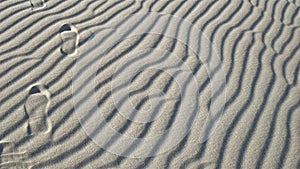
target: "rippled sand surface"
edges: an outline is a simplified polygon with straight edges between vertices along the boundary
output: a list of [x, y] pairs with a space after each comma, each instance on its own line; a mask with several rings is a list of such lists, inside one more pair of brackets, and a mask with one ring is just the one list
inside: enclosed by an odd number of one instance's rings
[[[0, 0], [0, 168], [34, 168], [38, 169], [67, 168], [118, 168], [123, 169], [160, 168], [183, 169], [206, 168], [223, 169], [236, 168], [295, 169], [300, 168], [300, 0], [294, 0], [220, 0], [216, 1], [208, 0], [174, 0], [170, 1], [158, 0], [121, 1], [111, 0], [74, 0], [70, 1], [52, 0]], [[117, 155], [100, 146], [88, 134], [80, 122], [74, 102], [74, 81], [76, 64], [83, 55], [81, 51], [87, 47], [96, 33], [101, 30], [106, 35], [103, 40], [114, 41], [109, 37], [115, 31], [108, 27], [112, 22], [119, 23], [118, 27], [127, 26], [126, 16], [150, 12], [165, 16], [176, 16], [198, 28], [211, 43], [221, 62], [221, 66], [226, 79], [226, 98], [223, 112], [214, 131], [206, 141], [199, 142], [204, 120], [210, 116], [210, 105], [215, 103], [212, 98], [211, 77], [205, 66], [206, 61], [200, 59], [196, 52], [191, 49], [189, 45], [168, 36], [148, 33], [124, 38], [117, 43], [102, 56], [93, 79], [94, 89], [88, 88], [81, 91], [85, 93], [92, 92], [98, 108], [102, 112], [107, 124], [122, 135], [143, 138], [152, 137], [169, 129], [178, 118], [183, 99], [190, 99], [181, 88], [180, 83], [173, 75], [159, 69], [143, 69], [138, 71], [126, 87], [131, 105], [138, 111], [159, 114], [154, 122], [138, 123], [124, 117], [115, 106], [118, 95], [114, 97], [111, 86], [116, 83], [115, 75], [121, 67], [120, 76], [135, 62], [131, 58], [141, 60], [151, 56], [146, 53], [140, 57], [132, 53], [149, 49], [160, 49], [171, 53], [159, 60], [153, 56], [153, 63], [172, 63], [174, 53], [189, 68], [199, 88], [195, 91], [199, 99], [197, 103], [199, 114], [194, 119], [190, 132], [177, 144], [169, 150], [153, 157], [133, 158]], [[164, 100], [156, 102], [164, 105], [164, 109], [152, 109], [151, 100], [161, 96], [157, 89], [163, 90]], [[163, 22], [153, 21], [153, 27], [167, 25], [169, 21]], [[148, 25], [141, 21], [129, 30]], [[113, 146], [119, 138], [117, 137], [109, 143]], [[97, 120], [97, 115], [86, 118]], [[171, 29], [178, 30], [183, 29], [179, 26]], [[133, 146], [131, 152], [139, 147]], [[220, 92], [213, 96], [219, 97]], [[99, 130], [103, 129], [100, 124]]]

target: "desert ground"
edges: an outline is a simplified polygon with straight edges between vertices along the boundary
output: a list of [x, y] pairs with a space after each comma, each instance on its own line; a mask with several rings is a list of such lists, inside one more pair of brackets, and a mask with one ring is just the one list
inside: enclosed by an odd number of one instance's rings
[[56, 169], [92, 169], [96, 168], [135, 169], [194, 169], [198, 168], [211, 169], [257, 169], [300, 169], [300, 0], [87, 0], [0, 0], [0, 168], [7, 169], [13, 168]]

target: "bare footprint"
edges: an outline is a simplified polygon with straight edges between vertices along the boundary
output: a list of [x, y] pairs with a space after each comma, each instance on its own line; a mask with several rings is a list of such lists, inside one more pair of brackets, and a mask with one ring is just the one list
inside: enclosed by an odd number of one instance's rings
[[6, 142], [2, 141], [1, 143], [0, 141], [0, 168], [30, 168], [31, 163], [29, 162], [23, 161], [26, 160], [26, 152], [20, 152], [15, 146], [14, 142]]
[[258, 5], [258, 0], [249, 0], [249, 1], [254, 7], [258, 7], [259, 3]]
[[33, 10], [42, 8], [46, 7], [46, 5], [45, 0], [30, 0], [31, 5], [32, 9]]
[[50, 104], [50, 94], [46, 87], [41, 85], [38, 85], [31, 87], [28, 98], [26, 99], [25, 106], [26, 115], [28, 119], [28, 127], [27, 125], [28, 134], [31, 135], [45, 134], [50, 132], [51, 128], [51, 122], [49, 118], [48, 117], [48, 108]]
[[66, 55], [75, 55], [77, 52], [77, 48], [79, 41], [79, 37], [77, 29], [74, 26], [66, 24], [60, 28], [60, 34], [62, 41], [61, 52]]

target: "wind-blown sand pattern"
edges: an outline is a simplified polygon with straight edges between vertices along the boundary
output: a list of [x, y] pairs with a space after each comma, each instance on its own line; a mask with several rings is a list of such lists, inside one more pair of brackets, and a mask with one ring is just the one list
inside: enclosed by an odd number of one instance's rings
[[[300, 169], [300, 0], [236, 0], [202, 1], [182, 0], [165, 1], [161, 0], [126, 1], [106, 0], [85, 1], [81, 0], [64, 1], [56, 0], [1, 0], [0, 5], [0, 145], [0, 168], [120, 168], [124, 169], [157, 168], [225, 168], [272, 168]], [[125, 39], [112, 48], [103, 58], [95, 79], [95, 94], [99, 108], [104, 114], [107, 122], [118, 132], [134, 137], [149, 137], [162, 132], [170, 126], [176, 117], [180, 103], [178, 95], [178, 86], [171, 76], [161, 71], [147, 70], [139, 72], [134, 78], [129, 87], [131, 101], [137, 110], [149, 110], [151, 99], [147, 94], [158, 88], [163, 89], [168, 98], [164, 105], [166, 107], [160, 116], [153, 122], [142, 124], [125, 119], [114, 106], [111, 90], [113, 74], [132, 52], [147, 48], [160, 48], [180, 56], [184, 63], [190, 67], [199, 85], [199, 109], [201, 118], [196, 119], [190, 132], [175, 148], [157, 156], [146, 158], [128, 158], [113, 154], [98, 146], [85, 132], [76, 115], [72, 99], [72, 78], [79, 49], [86, 45], [95, 32], [121, 17], [139, 12], [152, 12], [175, 15], [188, 21], [199, 28], [213, 44], [222, 62], [226, 78], [226, 102], [223, 115], [215, 132], [203, 143], [198, 143], [200, 126], [209, 109], [211, 93], [210, 79], [202, 62], [186, 45], [174, 39], [158, 35], [146, 34]], [[34, 115], [45, 122], [32, 121], [31, 112], [42, 115]], [[37, 92], [30, 91], [36, 84], [43, 89]], [[111, 30], [107, 28], [102, 31], [108, 34]]]

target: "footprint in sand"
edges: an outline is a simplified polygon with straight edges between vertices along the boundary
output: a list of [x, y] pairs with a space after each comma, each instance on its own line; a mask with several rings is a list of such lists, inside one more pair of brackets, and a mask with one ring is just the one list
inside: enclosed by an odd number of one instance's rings
[[254, 7], [258, 7], [258, 0], [249, 0], [249, 1]]
[[27, 125], [28, 134], [31, 135], [45, 134], [50, 132], [51, 128], [51, 122], [49, 118], [48, 117], [48, 108], [50, 104], [50, 93], [45, 86], [41, 85], [38, 85], [31, 87], [28, 98], [26, 99], [25, 106], [26, 115], [28, 119], [28, 127]]
[[43, 8], [46, 6], [45, 0], [30, 0], [31, 5], [32, 9], [33, 10]]
[[75, 55], [77, 51], [77, 47], [79, 42], [79, 37], [77, 29], [74, 26], [66, 24], [62, 26], [59, 31], [60, 31], [60, 35], [62, 40], [61, 52], [66, 55]]
[[7, 142], [4, 141], [0, 142], [0, 168], [18, 168], [18, 169], [22, 168], [26, 169], [30, 168], [31, 164], [30, 166], [31, 163], [23, 160], [26, 159], [26, 152], [21, 152], [18, 150], [13, 142]]

